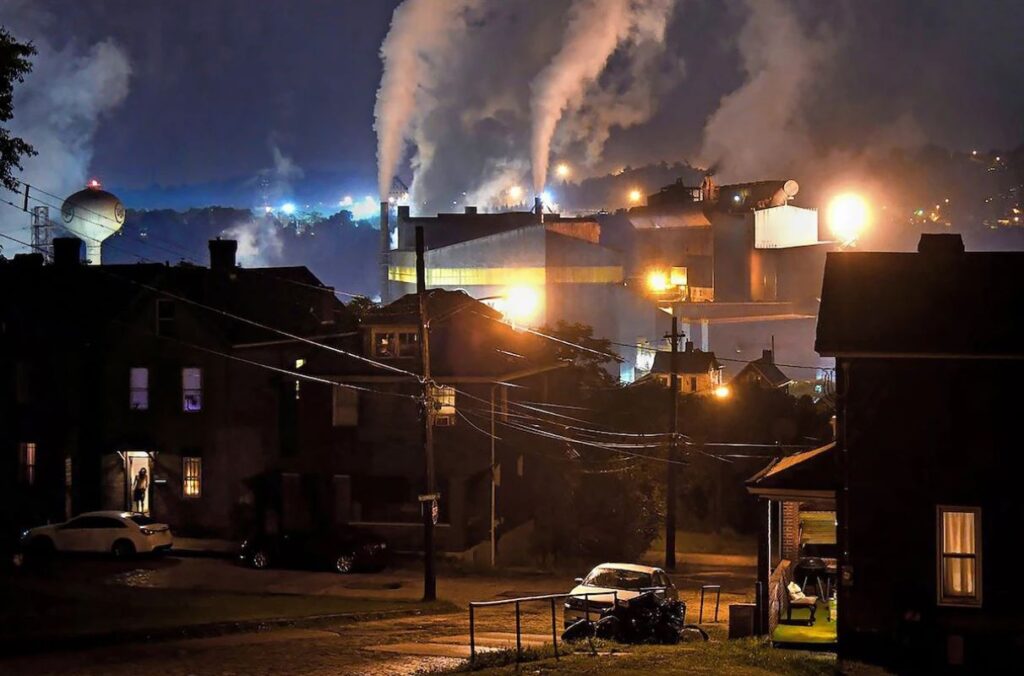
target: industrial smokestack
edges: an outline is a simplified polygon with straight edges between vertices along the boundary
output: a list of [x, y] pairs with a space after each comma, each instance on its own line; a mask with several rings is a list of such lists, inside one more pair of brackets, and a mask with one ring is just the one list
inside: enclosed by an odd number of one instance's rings
[[534, 201], [534, 205], [533, 212], [538, 218], [538, 222], [543, 223], [543, 205], [541, 196], [536, 196]]
[[380, 286], [381, 302], [385, 304], [390, 302], [389, 283], [389, 263], [390, 241], [389, 212], [390, 206], [388, 201], [380, 201], [380, 249], [379, 253], [380, 261]]

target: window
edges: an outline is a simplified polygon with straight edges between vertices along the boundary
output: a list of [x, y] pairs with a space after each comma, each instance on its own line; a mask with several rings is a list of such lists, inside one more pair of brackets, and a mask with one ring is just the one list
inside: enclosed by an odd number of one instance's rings
[[195, 457], [184, 457], [182, 461], [183, 463], [183, 496], [194, 498], [200, 497], [202, 480], [201, 473], [201, 458]]
[[415, 357], [419, 354], [418, 334], [415, 329], [400, 329], [402, 330], [380, 331], [375, 330], [372, 335], [373, 349], [373, 356], [379, 358], [410, 358]]
[[697, 392], [697, 377], [689, 377], [689, 392]]
[[[295, 382], [295, 388], [294, 395], [296, 400], [299, 400], [301, 397], [301, 380], [297, 379]], [[295, 369], [298, 370], [305, 366], [305, 359], [301, 358], [295, 359]]]
[[196, 412], [202, 410], [202, 372], [200, 368], [190, 367], [182, 368], [182, 382], [183, 410], [187, 412]]
[[174, 301], [167, 299], [158, 299], [156, 302], [156, 329], [157, 335], [164, 336], [175, 336], [174, 327], [175, 323], [176, 309]]
[[20, 476], [22, 483], [29, 485], [34, 485], [36, 469], [36, 445], [33, 441], [19, 444], [19, 460]]
[[981, 534], [981, 509], [976, 507], [957, 507], [939, 506], [937, 510], [938, 566], [938, 604], [980, 606], [982, 601]]
[[354, 427], [358, 425], [358, 391], [347, 387], [334, 386], [333, 394], [332, 425], [336, 427]]
[[130, 368], [130, 409], [143, 411], [148, 410], [149, 401], [148, 398], [149, 391], [148, 382], [149, 369], [142, 367]]
[[434, 424], [441, 426], [449, 426], [455, 423], [456, 410], [455, 403], [455, 388], [451, 386], [434, 386], [432, 389], [432, 396], [434, 403]]

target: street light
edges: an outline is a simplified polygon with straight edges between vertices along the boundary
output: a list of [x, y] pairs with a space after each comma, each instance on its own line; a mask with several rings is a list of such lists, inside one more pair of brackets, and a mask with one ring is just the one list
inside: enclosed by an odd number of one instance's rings
[[855, 243], [866, 227], [870, 219], [870, 211], [868, 203], [862, 196], [852, 193], [844, 193], [833, 198], [828, 207], [828, 220], [830, 229], [840, 243], [844, 246], [849, 246]]
[[510, 198], [513, 202], [517, 204], [521, 201], [523, 194], [523, 188], [518, 185], [513, 185], [508, 192]]
[[628, 197], [631, 204], [639, 204], [641, 201], [643, 196], [641, 191], [635, 188], [629, 191]]
[[556, 173], [557, 177], [563, 180], [567, 179], [571, 172], [570, 168], [565, 162], [559, 163], [556, 167]]
[[724, 385], [720, 385], [714, 389], [713, 394], [716, 398], [722, 400], [727, 399], [731, 395], [731, 391], [728, 386], [723, 384]]

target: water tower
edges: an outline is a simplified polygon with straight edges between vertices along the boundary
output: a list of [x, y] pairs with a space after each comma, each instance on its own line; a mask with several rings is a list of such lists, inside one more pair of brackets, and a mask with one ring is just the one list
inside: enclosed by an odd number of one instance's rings
[[101, 261], [101, 245], [104, 240], [120, 230], [125, 220], [125, 208], [121, 201], [114, 195], [102, 189], [98, 181], [92, 179], [84, 189], [69, 196], [63, 203], [61, 213], [64, 227], [71, 233], [84, 241], [86, 249], [86, 259], [93, 265], [99, 265]]

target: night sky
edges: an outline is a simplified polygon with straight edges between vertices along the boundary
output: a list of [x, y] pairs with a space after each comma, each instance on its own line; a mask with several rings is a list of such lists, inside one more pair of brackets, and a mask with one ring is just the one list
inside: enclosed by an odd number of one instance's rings
[[[373, 106], [381, 75], [379, 51], [397, 1], [287, 2], [260, 0], [157, 2], [97, 0], [86, 3], [51, 0], [3, 3], [0, 19], [16, 36], [34, 39], [41, 48], [36, 70], [16, 101], [14, 131], [24, 130], [28, 112], [81, 96], [76, 88], [93, 86], [80, 78], [65, 86], [48, 61], [63, 62], [68, 72], [99, 43], [117, 50], [129, 69], [119, 93], [96, 105], [86, 119], [60, 129], [61, 141], [81, 164], [68, 171], [37, 167], [35, 180], [64, 191], [84, 174], [97, 176], [130, 196], [149, 186], [208, 186], [247, 179], [273, 166], [275, 151], [290, 166], [293, 180], [337, 182], [341, 190], [371, 192], [376, 182]], [[777, 82], [790, 62], [801, 81], [781, 125], [815, 153], [858, 149], [868, 145], [935, 144], [958, 149], [1016, 147], [1024, 138], [1024, 6], [1015, 0], [901, 2], [890, 0], [831, 2], [765, 0], [755, 4], [795, 18], [808, 44], [786, 45], [793, 53], [779, 55], [770, 74]], [[601, 158], [581, 168], [583, 173], [604, 173], [626, 164], [701, 159], [705, 124], [725, 96], [745, 84], [744, 59], [780, 48], [743, 32], [754, 2], [679, 2], [666, 31], [665, 57], [679, 68], [678, 76], [656, 90], [657, 102], [647, 121], [624, 130], [613, 128]], [[517, 2], [518, 22], [501, 30], [519, 38], [481, 66], [475, 88], [486, 82], [486, 70], [514, 68], [517, 47], [532, 58], [556, 47], [567, 2]], [[448, 107], [458, 110], [459, 91], [447, 91]], [[413, 175], [406, 161], [399, 172], [408, 181]], [[531, 36], [555, 37], [544, 47]], [[744, 145], [742, 135], [729, 142]]]

